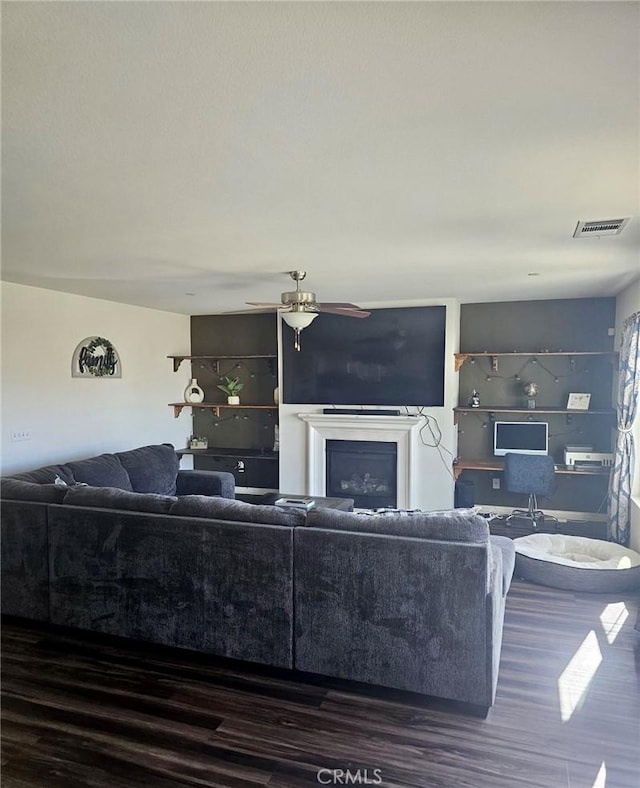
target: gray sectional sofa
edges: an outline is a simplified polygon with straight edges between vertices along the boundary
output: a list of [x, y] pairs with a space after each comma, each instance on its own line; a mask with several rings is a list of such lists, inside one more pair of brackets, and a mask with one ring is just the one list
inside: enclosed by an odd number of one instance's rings
[[505, 600], [513, 572], [514, 552], [512, 540], [490, 537], [486, 521], [469, 511], [352, 513], [320, 508], [306, 512], [234, 501], [233, 475], [222, 473], [178, 470], [178, 459], [172, 446], [159, 445], [48, 467], [2, 479], [2, 613], [270, 665], [442, 697], [488, 709], [494, 702], [500, 656]]

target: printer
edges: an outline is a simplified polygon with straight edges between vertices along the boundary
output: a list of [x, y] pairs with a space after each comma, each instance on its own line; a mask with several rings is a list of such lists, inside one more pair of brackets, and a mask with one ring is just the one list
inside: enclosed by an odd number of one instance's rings
[[564, 450], [564, 463], [569, 470], [584, 470], [594, 468], [608, 468], [613, 466], [614, 457], [613, 453], [601, 452], [594, 452], [592, 446], [566, 446]]

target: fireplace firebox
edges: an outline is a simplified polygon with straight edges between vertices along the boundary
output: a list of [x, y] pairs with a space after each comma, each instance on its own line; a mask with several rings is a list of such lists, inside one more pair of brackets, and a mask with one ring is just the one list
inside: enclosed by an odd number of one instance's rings
[[395, 508], [397, 504], [397, 444], [392, 442], [335, 440], [326, 440], [326, 496], [352, 498], [356, 508]]

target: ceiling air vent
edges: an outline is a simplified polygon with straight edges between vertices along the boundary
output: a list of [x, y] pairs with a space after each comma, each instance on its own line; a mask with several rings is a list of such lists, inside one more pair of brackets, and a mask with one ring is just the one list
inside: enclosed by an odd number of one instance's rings
[[594, 221], [586, 221], [588, 222], [579, 221], [572, 237], [577, 238], [591, 237], [607, 235], [615, 235], [620, 234], [629, 221], [629, 218]]

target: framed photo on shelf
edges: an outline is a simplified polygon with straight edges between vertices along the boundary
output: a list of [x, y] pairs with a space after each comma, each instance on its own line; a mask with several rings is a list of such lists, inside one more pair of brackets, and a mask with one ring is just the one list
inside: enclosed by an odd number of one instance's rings
[[580, 410], [585, 411], [589, 409], [591, 394], [589, 393], [569, 393], [567, 405], [567, 410]]

